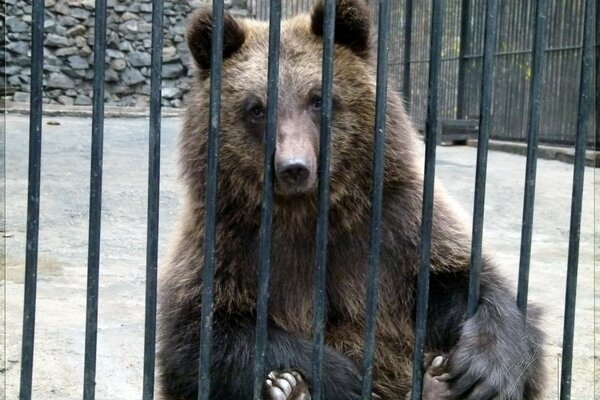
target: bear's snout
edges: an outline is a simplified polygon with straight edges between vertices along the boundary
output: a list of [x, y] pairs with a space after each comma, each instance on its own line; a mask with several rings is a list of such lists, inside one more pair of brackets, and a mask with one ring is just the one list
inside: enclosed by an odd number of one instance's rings
[[278, 179], [287, 185], [296, 186], [303, 186], [310, 176], [311, 170], [309, 162], [307, 160], [297, 159], [295, 160], [288, 160], [281, 163], [276, 166], [277, 176]]
[[306, 192], [311, 190], [315, 184], [317, 172], [316, 173], [317, 163], [318, 145], [316, 142], [316, 135], [308, 122], [299, 118], [293, 119], [285, 119], [281, 121], [278, 127], [274, 165], [278, 188], [285, 193], [293, 193]]
[[306, 192], [312, 189], [316, 180], [316, 159], [312, 161], [303, 157], [299, 157], [281, 158], [276, 155], [275, 160], [275, 174], [278, 188], [283, 192], [292, 193]]

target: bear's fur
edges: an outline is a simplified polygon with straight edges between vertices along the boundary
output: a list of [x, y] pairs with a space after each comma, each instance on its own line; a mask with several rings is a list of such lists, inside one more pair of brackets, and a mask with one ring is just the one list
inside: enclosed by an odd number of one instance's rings
[[[263, 170], [268, 49], [268, 24], [252, 20], [236, 20], [226, 12], [225, 23], [218, 190], [211, 399], [251, 399], [252, 393], [258, 257]], [[327, 269], [327, 323], [323, 389], [325, 400], [360, 398], [365, 325], [366, 277], [370, 219], [376, 82], [368, 11], [360, 0], [337, 0], [331, 138], [329, 239]], [[317, 197], [316, 176], [320, 119], [318, 96], [321, 83], [323, 2], [312, 13], [281, 22], [278, 114], [269, 310], [269, 341], [266, 354], [266, 369], [298, 371], [310, 384]], [[427, 353], [447, 355], [444, 371], [454, 378], [448, 381], [449, 399], [488, 398], [498, 394], [511, 399], [538, 399], [542, 387], [541, 336], [531, 312], [527, 323], [516, 307], [513, 294], [488, 258], [484, 258], [481, 279], [481, 305], [473, 318], [465, 320], [470, 253], [470, 234], [436, 185], [431, 248], [430, 302], [427, 329]], [[159, 363], [161, 392], [166, 399], [195, 399], [197, 389], [204, 229], [212, 16], [207, 9], [191, 15], [187, 39], [198, 69], [193, 91], [195, 97], [187, 106], [180, 144], [180, 159], [185, 193], [173, 250], [160, 280]], [[410, 392], [423, 182], [421, 153], [417, 134], [397, 94], [389, 89], [387, 97], [385, 165], [381, 229], [381, 255], [374, 377], [374, 393], [384, 399], [402, 399]], [[302, 158], [307, 178], [297, 185], [284, 180], [282, 153]]]

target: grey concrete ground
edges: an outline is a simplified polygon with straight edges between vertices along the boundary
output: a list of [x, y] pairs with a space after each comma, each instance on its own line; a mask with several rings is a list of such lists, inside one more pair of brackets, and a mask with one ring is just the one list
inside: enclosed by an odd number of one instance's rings
[[[43, 135], [41, 215], [36, 338], [33, 385], [35, 399], [81, 399], [83, 376], [89, 183], [90, 118], [44, 117]], [[105, 125], [105, 141], [98, 348], [97, 400], [140, 399], [142, 382], [147, 174], [147, 119], [107, 119]], [[544, 328], [548, 335], [547, 360], [550, 375], [547, 398], [556, 399], [561, 349], [572, 171], [572, 165], [554, 161], [539, 160], [529, 299], [545, 306]], [[6, 399], [18, 398], [25, 244], [28, 140], [28, 118], [21, 115], [8, 115], [6, 125], [6, 225], [5, 336], [5, 365]], [[514, 281], [518, 268], [525, 160], [523, 156], [491, 151], [489, 159], [484, 245], [500, 264], [505, 274]], [[594, 213], [594, 187], [595, 170], [586, 167], [575, 335], [573, 399], [594, 399], [594, 307], [595, 259], [594, 226], [599, 226], [600, 216]], [[438, 147], [438, 177], [470, 215], [472, 208], [476, 150], [469, 147]], [[163, 119], [160, 238], [160, 257], [164, 254], [178, 205], [174, 144], [179, 127], [179, 119]]]

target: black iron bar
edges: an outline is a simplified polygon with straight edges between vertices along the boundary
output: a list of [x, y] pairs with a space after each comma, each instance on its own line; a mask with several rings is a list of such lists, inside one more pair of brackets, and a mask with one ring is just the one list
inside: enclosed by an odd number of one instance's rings
[[527, 132], [528, 139], [523, 211], [520, 258], [517, 300], [517, 306], [525, 315], [527, 311], [527, 299], [531, 251], [532, 229], [533, 224], [536, 174], [540, 121], [542, 106], [542, 94], [544, 82], [545, 64], [545, 53], [544, 49], [546, 41], [547, 21], [547, 0], [537, 0], [536, 5], [534, 24], [534, 40], [532, 58], [532, 82], [530, 88], [530, 101]]
[[[411, 67], [412, 37], [412, 32], [413, 26], [412, 22], [413, 16], [413, 0], [405, 0], [404, 13], [405, 24], [404, 25], [404, 37], [403, 60], [402, 62], [404, 67], [402, 81], [402, 93], [405, 106], [408, 112], [410, 107], [411, 99], [410, 83]], [[396, 63], [391, 63], [388, 65], [393, 65], [400, 64], [400, 62]]]
[[[505, 10], [505, 17], [500, 26], [505, 27], [505, 32], [500, 41], [506, 41], [507, 43], [506, 47], [510, 49], [517, 48], [518, 44], [514, 39], [516, 37], [518, 29], [515, 22], [517, 12], [516, 7], [505, 1], [503, 3]], [[500, 85], [506, 87], [503, 94], [503, 104], [500, 108], [503, 119], [501, 124], [505, 129], [511, 122], [510, 116], [513, 104], [520, 94], [522, 97], [524, 93], [515, 93], [513, 81], [514, 79], [512, 75], [508, 74], [504, 76], [506, 80]], [[517, 66], [516, 59], [515, 61], [516, 56], [511, 56], [504, 60], [504, 66], [499, 68], [509, 68], [509, 70], [514, 71]]]
[[[558, 93], [561, 81], [559, 78], [561, 74], [568, 74], [564, 76], [572, 76], [573, 71], [564, 67], [562, 53], [549, 55], [545, 65], [547, 65], [546, 72], [545, 83], [543, 91], [544, 94], [551, 93]], [[560, 24], [561, 19], [558, 10], [559, 3], [555, 2], [549, 2], [547, 14], [549, 30], [547, 35], [546, 46], [547, 49], [551, 48], [556, 45], [560, 45], [567, 43], [566, 38], [572, 38], [569, 34], [564, 35], [557, 41], [557, 33], [567, 33], [563, 29]], [[555, 125], [554, 121], [556, 117], [560, 116], [565, 107], [564, 102], [559, 99], [565, 96], [556, 96], [557, 101], [551, 101], [546, 103], [546, 107], [543, 107], [543, 113], [548, 116], [541, 123], [542, 136], [547, 129], [545, 125], [548, 123]], [[578, 65], [577, 60], [570, 55], [568, 55], [571, 60], [570, 66]], [[580, 29], [583, 20], [577, 21]], [[573, 142], [575, 129], [573, 126], [572, 130]], [[559, 131], [564, 132], [562, 125]], [[569, 53], [577, 54], [576, 50]], [[568, 103], [573, 103], [571, 98]]]
[[267, 346], [268, 305], [269, 297], [269, 280], [271, 257], [273, 193], [273, 161], [274, 157], [277, 127], [278, 83], [281, 4], [281, 0], [271, 0], [269, 13], [269, 47], [268, 70], [267, 107], [267, 125], [265, 137], [261, 225], [259, 237], [260, 237], [256, 329], [256, 337], [254, 359], [254, 383], [253, 400], [262, 400], [262, 387], [265, 375], [265, 354]]
[[[569, 41], [564, 37], [575, 39], [578, 36], [574, 33], [580, 29], [581, 29], [581, 21], [578, 23], [571, 18], [570, 19], [571, 14], [577, 11], [573, 10], [579, 2], [577, 1], [561, 2], [560, 12], [559, 10], [558, 14], [560, 17], [560, 26], [555, 27], [561, 34], [558, 42], [562, 44]], [[558, 110], [565, 110], [572, 101], [564, 96], [561, 95], [558, 106]], [[559, 118], [559, 128], [560, 132], [565, 132], [566, 122], [566, 118]], [[562, 53], [559, 57], [561, 66], [565, 69], [568, 59]], [[570, 63], [573, 72], [577, 71], [577, 63]], [[569, 71], [562, 70], [561, 73], [570, 76]], [[572, 127], [571, 130], [575, 130]]]
[[467, 314], [473, 317], [479, 304], [480, 290], [480, 278], [482, 263], [482, 245], [484, 214], [487, 165], [488, 147], [491, 126], [492, 92], [493, 94], [494, 53], [497, 35], [497, 22], [498, 0], [487, 0], [484, 33], [484, 52], [481, 90], [479, 124], [479, 131], [476, 174], [472, 235], [471, 263]]
[[41, 159], [42, 109], [43, 85], [44, 0], [33, 0], [32, 9], [31, 85], [30, 106], [29, 147], [27, 214], [26, 247], [23, 325], [21, 363], [19, 400], [31, 400], [35, 325], [38, 248]]
[[412, 391], [411, 400], [417, 400], [421, 398], [423, 378], [423, 360], [428, 306], [429, 280], [434, 193], [436, 146], [438, 123], [438, 89], [440, 76], [441, 56], [441, 40], [443, 29], [443, 2], [439, 0], [432, 0], [432, 7], [430, 49], [430, 59], [427, 116], [425, 124], [426, 135], [425, 168], [423, 196], [422, 220], [420, 233], [421, 237], [416, 316], [415, 342], [413, 362]]
[[372, 200], [367, 278], [366, 307], [366, 320], [363, 361], [363, 375], [362, 400], [372, 399], [373, 364], [375, 349], [375, 340], [377, 321], [377, 305], [380, 260], [381, 234], [380, 230], [382, 211], [384, 164], [385, 127], [386, 117], [389, 43], [388, 42], [390, 19], [390, 0], [379, 0], [378, 29], [376, 106], [375, 113]]
[[214, 279], [215, 261], [216, 219], [217, 187], [217, 179], [219, 148], [222, 66], [224, 18], [224, 6], [222, 1], [214, 1], [212, 11], [212, 26], [210, 76], [209, 124], [208, 129], [207, 170], [206, 184], [205, 205], [204, 247], [203, 251], [204, 263], [201, 276], [202, 282], [201, 317], [199, 372], [198, 400], [210, 400], [210, 375], [213, 320]]
[[104, 127], [104, 88], [106, 41], [107, 0], [95, 0], [94, 56], [93, 99], [91, 158], [90, 197], [87, 286], [86, 323], [85, 340], [84, 377], [83, 400], [93, 400], [95, 397], [98, 303], [101, 220], [102, 192], [102, 174]]
[[458, 75], [457, 102], [457, 113], [456, 118], [461, 119], [465, 118], [466, 112], [466, 98], [467, 94], [466, 89], [467, 74], [466, 67], [466, 60], [465, 56], [468, 48], [470, 35], [470, 4], [471, 0], [461, 0], [460, 35]]
[[144, 359], [143, 382], [143, 400], [152, 400], [154, 395], [156, 326], [157, 276], [158, 241], [159, 217], [160, 179], [161, 111], [161, 84], [163, 35], [162, 31], [163, 21], [163, 0], [153, 0], [152, 13], [152, 43], [151, 66], [151, 88], [149, 138], [148, 202], [147, 221], [146, 272]]
[[[528, 48], [527, 50], [505, 51], [498, 51], [494, 53], [494, 56], [509, 56], [521, 54], [528, 54], [532, 52]], [[546, 48], [545, 51], [547, 53], [564, 51], [581, 50], [581, 46], [561, 46], [563, 47], [550, 48]], [[474, 59], [483, 58], [483, 54], [467, 54], [462, 58], [469, 59]], [[428, 63], [430, 59], [419, 59], [415, 60], [410, 60], [410, 64], [419, 63]], [[445, 57], [440, 60], [445, 61], [453, 61], [460, 60], [460, 57]], [[394, 65], [403, 64], [404, 61], [398, 62], [389, 63], [389, 65]]]
[[[557, 7], [556, 17], [554, 22], [552, 31], [553, 35], [550, 35], [550, 42], [560, 42], [564, 37], [557, 38], [557, 32], [564, 32], [567, 30], [571, 30], [575, 24], [573, 23], [569, 23], [566, 13], [569, 11], [568, 8], [573, 6], [573, 4], [578, 2], [561, 2], [555, 6]], [[564, 35], [571, 38], [573, 36], [571, 32], [569, 32], [570, 34]]]
[[[600, 28], [596, 28], [596, 32], [595, 49], [596, 49], [595, 64], [596, 69], [595, 72], [595, 78], [594, 82], [596, 89], [595, 94], [596, 98], [595, 127], [595, 133], [591, 139], [593, 148], [598, 152], [600, 149], [600, 81]], [[596, 5], [596, 17], [595, 24], [597, 25], [600, 20], [600, 6]]]
[[314, 342], [312, 365], [312, 391], [311, 396], [313, 400], [322, 400], [322, 375], [324, 348], [324, 329], [326, 322], [325, 304], [328, 230], [330, 142], [332, 114], [333, 61], [335, 20], [335, 0], [326, 0], [325, 4], [323, 28], [323, 52], [322, 85], [321, 91], [322, 101], [320, 135], [320, 150], [318, 166], [319, 192], [319, 207], [316, 237], [315, 303], [314, 326], [313, 336]]
[[587, 136], [590, 123], [594, 100], [593, 87], [594, 51], [593, 41], [594, 29], [597, 25], [595, 8], [597, 5], [595, 0], [586, 0], [583, 45], [579, 91], [579, 98], [577, 122], [574, 170], [572, 196], [567, 278], [563, 338], [563, 352], [561, 373], [560, 400], [571, 400], [571, 388], [574, 330], [579, 248], [585, 165], [585, 155]]

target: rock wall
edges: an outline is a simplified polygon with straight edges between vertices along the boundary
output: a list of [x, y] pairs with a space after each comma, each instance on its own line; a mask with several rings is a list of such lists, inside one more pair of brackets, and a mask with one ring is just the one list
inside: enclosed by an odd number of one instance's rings
[[[44, 102], [67, 105], [91, 105], [92, 96], [94, 29], [94, 0], [45, 0], [44, 45]], [[151, 0], [107, 0], [107, 44], [105, 64], [105, 99], [107, 105], [126, 106], [146, 106], [150, 98], [151, 31], [152, 5]], [[9, 101], [29, 101], [31, 66], [31, 31], [32, 9], [31, 2], [20, 0], [4, 0], [3, 10], [6, 16], [1, 27], [4, 39], [2, 43], [2, 71], [5, 76], [3, 93]], [[162, 102], [164, 106], [181, 107], [183, 99], [189, 89], [189, 79], [183, 79], [190, 74], [189, 57], [184, 38], [186, 19], [193, 9], [207, 2], [207, 0], [164, 0], [163, 52], [163, 77]], [[247, 14], [240, 1], [226, 1], [226, 7], [241, 15]]]

